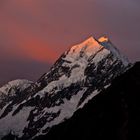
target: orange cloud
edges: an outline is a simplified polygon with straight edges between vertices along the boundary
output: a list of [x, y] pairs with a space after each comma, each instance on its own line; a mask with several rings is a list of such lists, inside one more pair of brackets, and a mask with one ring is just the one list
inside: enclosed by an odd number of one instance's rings
[[49, 45], [45, 44], [47, 43], [39, 40], [40, 39], [33, 39], [35, 40], [30, 40], [21, 44], [20, 45], [20, 49], [25, 56], [26, 57], [37, 61], [46, 62], [53, 62], [57, 57], [58, 56], [57, 53], [50, 49], [52, 47], [48, 46], [50, 47], [46, 47]]
[[18, 58], [35, 60], [36, 61], [47, 62], [52, 63], [58, 56], [58, 52], [57, 52], [52, 49], [54, 47], [49, 46], [49, 45], [47, 42], [47, 40], [43, 40], [40, 35], [35, 34], [29, 30], [28, 29], [25, 24], [24, 26], [18, 23], [12, 19], [8, 17], [9, 18], [2, 16], [0, 18], [2, 22], [0, 24], [1, 28], [0, 29], [5, 35], [7, 39], [7, 41], [16, 46], [12, 46], [11, 49], [10, 49], [6, 51], [12, 53], [10, 54], [18, 57]]
[[[87, 28], [92, 24], [87, 19], [87, 14], [82, 10], [80, 15], [79, 9], [77, 12], [78, 5], [79, 7], [79, 2], [74, 2], [64, 3], [66, 4], [65, 8], [62, 2], [53, 2], [49, 1], [47, 2], [43, 0], [42, 2], [37, 0], [13, 0], [6, 3], [0, 11], [0, 29], [1, 35], [5, 34], [5, 38], [9, 44], [4, 45], [12, 49], [7, 50], [8, 54], [15, 57], [19, 59], [32, 59], [36, 61], [49, 62], [53, 62], [63, 50], [65, 50], [66, 42], [73, 44], [77, 42], [77, 38], [81, 38], [82, 36], [89, 35], [92, 31]], [[88, 6], [84, 4], [80, 6], [83, 9]], [[60, 8], [62, 3], [63, 8]], [[52, 6], [54, 8], [49, 8]], [[71, 12], [71, 7], [73, 9]], [[86, 18], [82, 18], [85, 16]]]

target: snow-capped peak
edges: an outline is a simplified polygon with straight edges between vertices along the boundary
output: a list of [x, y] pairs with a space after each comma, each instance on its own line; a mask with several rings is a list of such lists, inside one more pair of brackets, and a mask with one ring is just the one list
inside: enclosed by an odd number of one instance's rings
[[97, 40], [92, 37], [91, 37], [89, 38], [83, 42], [77, 45], [75, 45], [72, 47], [71, 48], [69, 52], [69, 54], [78, 53], [83, 52], [88, 53], [86, 52], [90, 53], [93, 53], [93, 50], [97, 49], [101, 47], [97, 41], [95, 41]]
[[[46, 134], [52, 127], [64, 121], [72, 116], [78, 109], [83, 107], [90, 100], [95, 96], [105, 89], [111, 84], [112, 80], [121, 74], [126, 70], [128, 62], [107, 38], [103, 37], [98, 40], [92, 37], [91, 37], [81, 43], [73, 46], [60, 57], [53, 66], [48, 73], [43, 75], [35, 84], [33, 84], [24, 90], [18, 91], [18, 93], [14, 92], [12, 97], [7, 99], [7, 96], [1, 97], [2, 101], [7, 101], [6, 104], [2, 105], [0, 114], [0, 138], [7, 135], [11, 132], [19, 138], [24, 139], [32, 139], [37, 136]], [[12, 82], [12, 86], [17, 84], [19, 82]], [[11, 95], [11, 89], [8, 95]]]
[[119, 60], [123, 62], [122, 63], [126, 66], [130, 64], [130, 63], [126, 57], [120, 53], [118, 49], [113, 45], [107, 36], [103, 36], [98, 39], [93, 38], [95, 37], [89, 37], [88, 39], [81, 43], [70, 48], [70, 50], [66, 52], [67, 54], [65, 60], [72, 62], [74, 62], [80, 59], [81, 59], [81, 57], [85, 59], [86, 60], [87, 60], [92, 56], [97, 54], [98, 52], [99, 51], [103, 49], [104, 51], [105, 52], [101, 54], [100, 57], [103, 57], [103, 55], [107, 55], [105, 54], [111, 52], [114, 56], [115, 57]]
[[67, 53], [66, 59], [72, 62], [74, 62], [76, 60], [81, 59], [79, 58], [83, 57], [87, 60], [90, 56], [96, 54], [96, 52], [103, 48], [103, 46], [99, 44], [99, 43], [95, 38], [91, 37], [89, 38], [83, 42], [77, 45], [75, 45], [72, 47], [71, 48]]

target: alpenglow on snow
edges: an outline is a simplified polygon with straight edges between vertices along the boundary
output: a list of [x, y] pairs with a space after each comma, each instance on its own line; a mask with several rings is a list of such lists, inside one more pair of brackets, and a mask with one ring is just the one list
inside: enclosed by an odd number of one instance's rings
[[[20, 138], [27, 139], [33, 139], [40, 135], [46, 135], [52, 127], [70, 118], [78, 109], [83, 107], [91, 99], [109, 86], [114, 78], [125, 72], [129, 68], [130, 64], [127, 58], [122, 55], [119, 51], [111, 42], [107, 37], [102, 37], [97, 40], [92, 37], [83, 42], [77, 45], [71, 47], [68, 51], [64, 52], [51, 68], [49, 72], [40, 77], [36, 83], [26, 82], [27, 87], [21, 90], [16, 88], [11, 90], [7, 90], [5, 94], [4, 99], [0, 95], [0, 139], [10, 134], [16, 137], [16, 139]], [[8, 95], [13, 94], [14, 94], [11, 99]], [[4, 103], [5, 98], [8, 102]]]

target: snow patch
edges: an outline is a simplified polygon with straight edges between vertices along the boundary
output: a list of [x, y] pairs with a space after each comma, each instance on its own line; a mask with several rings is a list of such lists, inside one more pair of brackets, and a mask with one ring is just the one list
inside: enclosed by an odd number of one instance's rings
[[8, 82], [9, 83], [5, 85], [0, 88], [0, 93], [2, 93], [6, 95], [7, 94], [8, 94], [10, 89], [13, 88], [11, 92], [10, 90], [10, 94], [14, 94], [15, 92], [14, 88], [20, 88], [20, 90], [24, 90], [26, 88], [31, 85], [32, 82], [27, 80], [17, 79], [19, 80], [15, 80]]
[[0, 120], [0, 139], [4, 136], [10, 133], [11, 132], [12, 132], [19, 137], [20, 137], [24, 134], [22, 132], [24, 129], [28, 124], [27, 119], [31, 110], [34, 108], [31, 107], [28, 107], [24, 108], [14, 116], [12, 116], [13, 111], [11, 112], [5, 117], [1, 119]]
[[[42, 111], [44, 112], [42, 115], [46, 113], [46, 112], [49, 113], [58, 113], [56, 112], [61, 111], [60, 115], [54, 119], [54, 120], [50, 122], [45, 124], [44, 126], [37, 135], [42, 135], [43, 133], [41, 132], [47, 128], [51, 128], [51, 127], [60, 123], [71, 117], [77, 109], [78, 101], [80, 101], [81, 98], [87, 89], [86, 87], [81, 90], [75, 95], [74, 94], [70, 100], [68, 100], [64, 99], [64, 104], [59, 105], [61, 106], [57, 106], [50, 108], [46, 108]], [[36, 120], [40, 118], [41, 116], [40, 117], [35, 119]]]

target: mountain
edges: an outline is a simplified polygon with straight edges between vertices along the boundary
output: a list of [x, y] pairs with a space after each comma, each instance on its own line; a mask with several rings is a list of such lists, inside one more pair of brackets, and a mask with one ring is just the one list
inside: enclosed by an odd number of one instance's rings
[[52, 127], [61, 123], [72, 117], [74, 113], [78, 110], [83, 108], [92, 98], [106, 90], [111, 84], [114, 79], [125, 72], [129, 70], [132, 66], [128, 60], [119, 51], [111, 42], [107, 37], [102, 37], [97, 40], [92, 37], [88, 39], [80, 44], [71, 47], [68, 51], [64, 52], [61, 56], [52, 67], [49, 72], [44, 74], [36, 83], [33, 83], [28, 87], [23, 90], [15, 90], [16, 94], [14, 96], [11, 100], [1, 107], [0, 114], [0, 138], [8, 139], [8, 136], [12, 136], [17, 139], [34, 139], [41, 135], [46, 135], [50, 131]]
[[33, 82], [27, 80], [21, 79], [23, 80], [19, 79], [17, 80], [11, 81], [7, 84], [0, 88], [0, 111], [2, 107], [6, 105], [6, 103], [10, 102], [10, 101], [14, 99], [12, 98], [16, 98], [16, 95], [24, 90], [30, 86], [31, 86], [31, 85]]
[[41, 139], [52, 140], [60, 140], [73, 139], [92, 140], [90, 139], [97, 140], [101, 140], [105, 139], [112, 140], [135, 140], [140, 139], [140, 100], [139, 96], [140, 90], [140, 62], [136, 62], [132, 68], [131, 68], [126, 72], [120, 76], [119, 76], [113, 80], [111, 86], [109, 87], [104, 91], [99, 94], [91, 100], [81, 109], [77, 111], [76, 112], [71, 118], [62, 123], [58, 125], [53, 127], [46, 136], [41, 136], [35, 139], [37, 140]]

